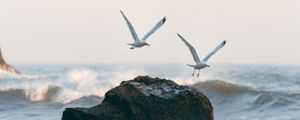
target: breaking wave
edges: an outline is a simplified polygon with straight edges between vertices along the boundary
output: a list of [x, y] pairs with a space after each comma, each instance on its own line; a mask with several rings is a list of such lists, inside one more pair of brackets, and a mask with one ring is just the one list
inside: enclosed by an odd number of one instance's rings
[[6, 75], [0, 74], [0, 98], [6, 98], [6, 100], [25, 100], [31, 102], [40, 102], [45, 101], [49, 102], [67, 104], [80, 99], [91, 96], [102, 98], [107, 91], [121, 83], [121, 81], [126, 80], [132, 79], [143, 71], [135, 72], [137, 71], [128, 71], [116, 70], [116, 72], [108, 72], [102, 71], [100, 72], [92, 69], [84, 68], [73, 68], [68, 70], [65, 74], [57, 75], [42, 75], [38, 76], [30, 75]]
[[238, 94], [245, 93], [254, 92], [258, 92], [252, 88], [244, 86], [231, 83], [225, 82], [226, 81], [216, 80], [207, 80], [209, 81], [200, 82], [193, 85], [195, 87], [200, 89], [201, 90], [209, 91], [219, 93], [234, 93]]
[[[248, 110], [259, 111], [274, 110], [274, 108], [288, 108], [293, 106], [293, 104], [299, 104], [300, 96], [300, 92], [296, 92], [292, 93], [288, 92], [268, 91], [260, 90], [245, 86], [227, 82], [219, 80], [207, 80], [209, 81], [200, 82], [193, 85], [192, 86], [200, 90], [206, 94], [213, 102], [217, 106], [221, 108], [228, 108], [235, 109], [238, 111], [233, 111], [238, 113], [241, 112], [245, 112], [243, 114], [247, 113]], [[241, 105], [239, 109], [233, 108], [231, 107], [237, 107], [237, 105]], [[223, 115], [226, 116], [227, 112], [222, 112]]]
[[51, 101], [60, 90], [62, 88], [60, 88], [56, 86], [45, 86], [47, 87], [42, 87], [39, 89], [32, 89], [28, 88], [24, 89], [13, 89], [1, 90], [0, 93], [0, 98], [7, 100], [5, 101], [18, 100], [27, 100], [32, 102], [37, 101]]

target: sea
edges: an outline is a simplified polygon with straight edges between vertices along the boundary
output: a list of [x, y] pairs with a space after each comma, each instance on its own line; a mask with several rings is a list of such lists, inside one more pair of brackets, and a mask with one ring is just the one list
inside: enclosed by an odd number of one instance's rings
[[211, 67], [200, 70], [200, 77], [192, 76], [193, 69], [183, 64], [105, 64], [77, 65], [62, 65], [46, 64], [44, 65], [15, 65], [16, 68], [24, 74], [16, 75], [0, 73], [0, 120], [60, 120], [64, 109], [70, 107], [90, 107], [101, 103], [106, 92], [112, 88], [118, 86], [121, 82], [135, 78], [137, 76], [147, 76], [165, 78], [172, 80], [178, 84], [192, 86], [198, 89], [208, 96], [214, 108], [214, 120], [300, 120], [300, 65], [272, 65], [250, 64], [210, 64]]

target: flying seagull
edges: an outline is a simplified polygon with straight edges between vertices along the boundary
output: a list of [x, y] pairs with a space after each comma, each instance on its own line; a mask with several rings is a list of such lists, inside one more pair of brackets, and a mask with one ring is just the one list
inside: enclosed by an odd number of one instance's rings
[[199, 70], [198, 71], [197, 77], [199, 77], [200, 70], [206, 67], [211, 67], [205, 62], [207, 62], [209, 58], [213, 55], [219, 50], [223, 47], [225, 46], [226, 42], [226, 40], [225, 40], [212, 51], [208, 54], [205, 57], [202, 61], [199, 58], [196, 51], [193, 46], [191, 46], [178, 32], [177, 34], [179, 37], [189, 49], [193, 57], [196, 64], [194, 65], [186, 64], [189, 66], [194, 68], [193, 74], [192, 74], [194, 77], [195, 69]]
[[133, 46], [129, 49], [140, 48], [146, 45], [151, 46], [146, 42], [147, 38], [148, 38], [163, 25], [166, 21], [166, 17], [165, 17], [158, 22], [148, 33], [146, 33], [142, 39], [138, 39], [140, 38], [138, 37], [136, 32], [135, 31], [133, 26], [125, 15], [122, 11], [122, 10], [120, 11], [127, 24], [133, 38], [134, 42], [132, 43], [128, 43], [128, 45]]

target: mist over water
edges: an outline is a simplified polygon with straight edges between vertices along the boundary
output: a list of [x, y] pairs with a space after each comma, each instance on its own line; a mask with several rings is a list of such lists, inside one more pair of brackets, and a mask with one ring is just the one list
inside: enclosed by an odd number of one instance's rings
[[120, 84], [121, 81], [131, 79], [139, 75], [148, 75], [152, 77], [159, 77], [174, 80], [176, 83], [184, 85], [192, 85], [198, 88], [208, 96], [214, 107], [215, 120], [232, 120], [255, 119], [259, 120], [270, 119], [298, 119], [300, 115], [300, 66], [251, 65], [216, 64], [201, 71], [200, 78], [192, 77], [193, 69], [187, 66], [178, 64], [163, 64], [141, 65], [122, 65], [19, 65], [15, 67], [24, 73], [20, 76], [3, 74], [0, 73], [0, 118], [3, 120], [12, 120], [19, 119], [28, 120], [41, 119], [54, 120], [61, 119], [62, 112], [67, 107], [89, 107], [99, 104], [108, 90]]

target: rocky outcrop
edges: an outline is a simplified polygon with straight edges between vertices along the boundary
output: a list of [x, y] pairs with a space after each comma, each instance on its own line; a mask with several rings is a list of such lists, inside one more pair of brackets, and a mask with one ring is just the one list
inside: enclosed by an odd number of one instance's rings
[[191, 87], [178, 85], [172, 81], [164, 79], [153, 78], [146, 76], [139, 76], [132, 80], [122, 82], [118, 87], [112, 89], [105, 94], [105, 97], [101, 104], [90, 108], [67, 108], [63, 113], [62, 120], [213, 120], [213, 108], [208, 98], [196, 89]]
[[2, 56], [2, 53], [0, 48], [0, 72], [7, 73], [17, 74], [21, 74], [21, 73], [10, 65], [6, 63]]

